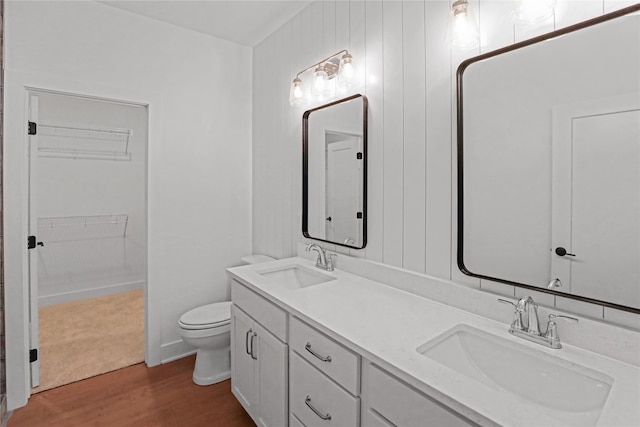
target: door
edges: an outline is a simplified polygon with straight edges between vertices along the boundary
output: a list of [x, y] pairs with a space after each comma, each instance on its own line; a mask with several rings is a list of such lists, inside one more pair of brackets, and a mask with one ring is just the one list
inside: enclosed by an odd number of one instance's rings
[[255, 399], [255, 383], [254, 379], [255, 375], [255, 365], [251, 353], [251, 341], [255, 345], [253, 321], [248, 315], [234, 305], [232, 305], [231, 317], [232, 351], [232, 389], [233, 393], [248, 413], [253, 416], [256, 410], [254, 407]]
[[[36, 181], [37, 168], [36, 166], [38, 146], [38, 137], [36, 128], [35, 134], [31, 135], [31, 129], [29, 132], [29, 179], [28, 230], [28, 236], [35, 236], [36, 242], [35, 247], [29, 249], [29, 256], [28, 260], [29, 268], [29, 292], [30, 300], [29, 309], [30, 337], [29, 341], [30, 347], [30, 377], [31, 387], [37, 387], [40, 383], [39, 337], [38, 284], [38, 251], [40, 247], [37, 241], [37, 221], [36, 196], [35, 185], [31, 185]], [[38, 123], [38, 96], [29, 94], [29, 122]]]
[[287, 399], [288, 369], [288, 355], [287, 346], [256, 322], [254, 324], [257, 335], [257, 352], [256, 357], [257, 373], [258, 417], [258, 425], [262, 427], [277, 427], [287, 425], [288, 415]]
[[[563, 284], [562, 291], [603, 300], [617, 294], [619, 304], [640, 306], [640, 206], [640, 93], [607, 99], [564, 111], [562, 116], [554, 116], [561, 120], [565, 131], [554, 143], [562, 146], [553, 149], [558, 155], [553, 170], [561, 179], [556, 183], [558, 195], [554, 194], [554, 218], [556, 225], [552, 237], [552, 276], [560, 278]], [[563, 256], [556, 253], [558, 247], [566, 249], [567, 254]], [[555, 200], [556, 195], [564, 200]]]
[[326, 210], [327, 214], [326, 223], [326, 235], [328, 240], [355, 245], [361, 242], [357, 214], [360, 209], [361, 179], [362, 174], [361, 169], [362, 160], [358, 156], [360, 141], [359, 137], [346, 135], [341, 135], [342, 140], [327, 143], [326, 176]]

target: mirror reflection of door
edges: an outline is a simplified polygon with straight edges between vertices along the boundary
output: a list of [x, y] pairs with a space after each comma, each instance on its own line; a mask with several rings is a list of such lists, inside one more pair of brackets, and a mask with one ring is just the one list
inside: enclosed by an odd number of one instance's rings
[[[551, 259], [551, 278], [559, 277], [563, 285], [560, 290], [599, 299], [615, 298], [614, 302], [635, 307], [640, 306], [640, 189], [640, 94], [633, 93], [628, 95], [591, 101], [583, 104], [557, 108], [554, 113], [554, 135], [553, 156], [554, 162], [553, 217]], [[555, 253], [555, 247], [563, 247], [570, 255], [560, 256]]]
[[326, 170], [325, 233], [327, 240], [341, 242], [345, 244], [355, 244], [361, 241], [359, 235], [353, 235], [354, 231], [359, 234], [358, 218], [357, 216], [360, 203], [361, 190], [359, 177], [362, 173], [361, 168], [362, 158], [358, 159], [358, 154], [361, 150], [361, 137], [339, 132], [325, 131]]

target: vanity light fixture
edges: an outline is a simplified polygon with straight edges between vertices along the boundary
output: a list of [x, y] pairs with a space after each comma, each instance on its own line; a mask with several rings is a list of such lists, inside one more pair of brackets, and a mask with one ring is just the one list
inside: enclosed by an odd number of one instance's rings
[[462, 50], [466, 50], [479, 45], [479, 35], [477, 23], [471, 7], [467, 0], [457, 0], [452, 4], [449, 17], [448, 30], [448, 39], [452, 47]]
[[544, 21], [554, 15], [556, 3], [556, 0], [518, 0], [516, 8], [512, 11], [512, 16], [515, 23], [524, 24], [530, 24]]
[[313, 76], [311, 83], [311, 93], [319, 98], [323, 98], [329, 95], [330, 91], [327, 82], [337, 77], [338, 85], [339, 89], [345, 89], [350, 88], [353, 84], [354, 75], [353, 64], [353, 56], [346, 50], [342, 50], [308, 67], [297, 73], [291, 85], [289, 101], [292, 106], [302, 105], [306, 102], [304, 86], [301, 77], [307, 71], [314, 69]]

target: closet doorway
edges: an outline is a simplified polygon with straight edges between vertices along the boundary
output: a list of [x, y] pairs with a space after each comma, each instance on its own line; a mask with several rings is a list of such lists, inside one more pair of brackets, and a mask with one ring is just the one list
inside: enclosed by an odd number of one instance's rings
[[29, 93], [29, 259], [31, 378], [32, 394], [144, 361], [144, 301], [146, 275], [147, 185], [147, 142], [148, 114], [145, 106], [31, 89]]

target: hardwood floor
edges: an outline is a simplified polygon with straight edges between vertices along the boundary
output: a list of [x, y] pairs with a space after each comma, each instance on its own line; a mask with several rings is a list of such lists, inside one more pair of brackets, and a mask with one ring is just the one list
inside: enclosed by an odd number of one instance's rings
[[15, 410], [6, 427], [69, 427], [102, 426], [117, 427], [134, 426], [139, 427], [170, 426], [231, 426], [235, 427], [256, 426], [231, 393], [229, 380], [205, 388], [195, 385], [191, 379], [196, 356], [192, 356], [149, 369], [143, 363], [33, 395], [26, 407]]

